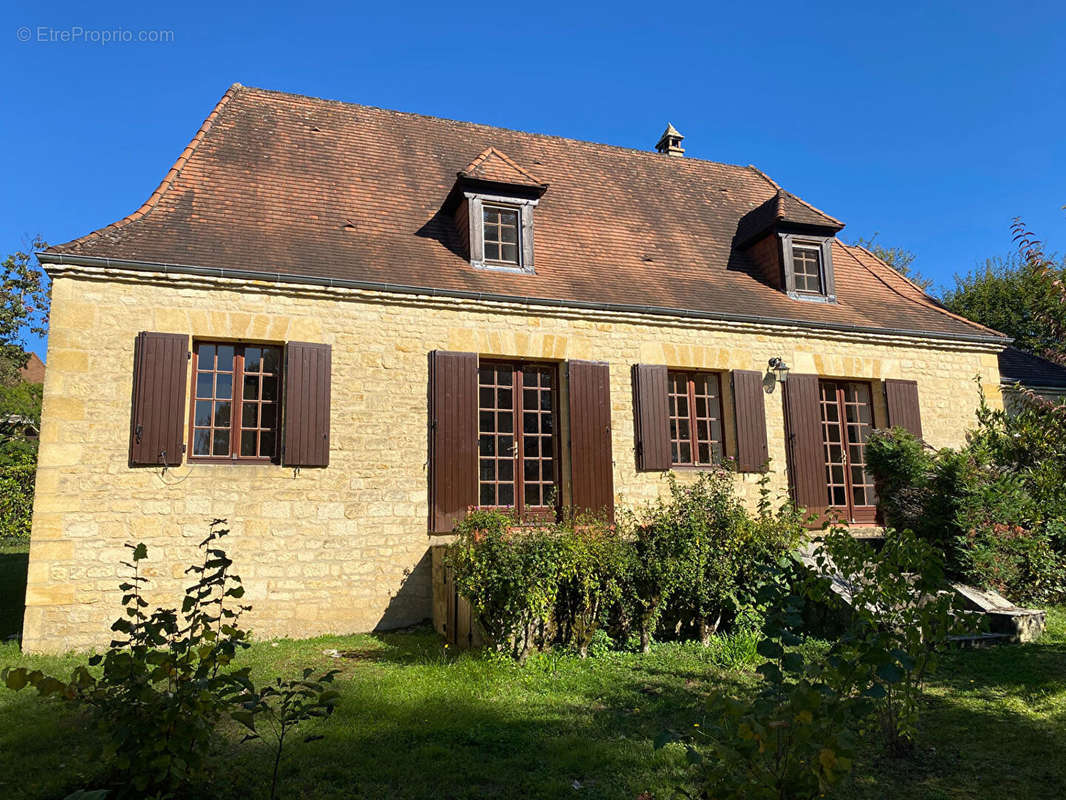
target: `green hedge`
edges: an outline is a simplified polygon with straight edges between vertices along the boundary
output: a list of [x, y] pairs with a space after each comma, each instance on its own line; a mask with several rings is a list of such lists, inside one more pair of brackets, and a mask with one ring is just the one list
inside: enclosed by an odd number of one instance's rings
[[532, 650], [560, 644], [587, 655], [593, 643], [648, 648], [655, 631], [707, 640], [712, 634], [729, 625], [758, 582], [760, 567], [794, 546], [804, 529], [791, 503], [773, 511], [765, 497], [757, 515], [747, 512], [734, 493], [734, 475], [723, 470], [704, 473], [687, 486], [671, 478], [668, 495], [653, 505], [634, 512], [619, 511], [616, 525], [592, 518], [525, 525], [501, 510], [474, 510], [455, 528], [458, 535], [447, 556], [458, 592], [467, 599], [489, 643], [521, 661]]
[[34, 493], [35, 465], [20, 465], [8, 467], [0, 467], [0, 544], [25, 543], [29, 541]]

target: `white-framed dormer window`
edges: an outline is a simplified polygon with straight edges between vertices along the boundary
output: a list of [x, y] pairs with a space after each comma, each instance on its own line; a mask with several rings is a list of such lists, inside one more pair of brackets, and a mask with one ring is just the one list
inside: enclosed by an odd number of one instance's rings
[[538, 200], [465, 192], [469, 230], [469, 241], [471, 266], [480, 269], [529, 273], [534, 273], [533, 254], [533, 210], [537, 204]]
[[831, 251], [831, 239], [824, 237], [810, 238], [788, 233], [781, 233], [780, 238], [785, 277], [785, 286], [787, 294], [795, 299], [819, 302], [836, 302]]

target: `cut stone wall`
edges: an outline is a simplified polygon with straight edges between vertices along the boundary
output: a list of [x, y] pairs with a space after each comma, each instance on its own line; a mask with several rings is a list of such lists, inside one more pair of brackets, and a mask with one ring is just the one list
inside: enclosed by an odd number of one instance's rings
[[[491, 356], [558, 361], [587, 358], [611, 363], [615, 502], [629, 506], [652, 500], [665, 487], [661, 474], [635, 471], [630, 366], [638, 362], [708, 370], [764, 369], [769, 357], [782, 356], [795, 372], [856, 379], [910, 378], [918, 381], [924, 433], [933, 446], [960, 445], [978, 402], [977, 374], [998, 404], [998, 358], [987, 346], [824, 333], [791, 329], [356, 292], [166, 277], [156, 280], [100, 270], [59, 270], [55, 278], [27, 594], [24, 647], [35, 652], [106, 646], [119, 606], [124, 543], [146, 542], [152, 602], [174, 606], [188, 580], [183, 574], [213, 518], [227, 518], [233, 531], [225, 543], [247, 588], [248, 624], [259, 637], [344, 633], [407, 625], [431, 616], [426, 457], [427, 352], [437, 348]], [[185, 464], [169, 471], [127, 466], [134, 339], [138, 331], [177, 332], [204, 339], [325, 342], [333, 347], [331, 460], [329, 468], [295, 471], [274, 465]], [[773, 488], [786, 488], [784, 423], [779, 390], [765, 398]], [[737, 477], [743, 496], [755, 502], [758, 475]], [[885, 420], [884, 396], [875, 390], [875, 422]], [[728, 394], [725, 427], [733, 438]]]

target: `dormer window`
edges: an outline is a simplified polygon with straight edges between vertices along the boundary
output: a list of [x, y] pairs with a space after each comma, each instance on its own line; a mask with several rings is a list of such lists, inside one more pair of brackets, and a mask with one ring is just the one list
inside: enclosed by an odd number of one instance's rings
[[490, 147], [484, 151], [460, 173], [446, 206], [454, 208], [454, 218], [461, 245], [467, 250], [471, 266], [476, 269], [534, 274], [533, 213], [547, 186], [500, 152]]
[[483, 239], [485, 264], [492, 266], [518, 267], [522, 264], [519, 255], [519, 219], [520, 213], [518, 209], [494, 205], [483, 205]]
[[785, 267], [785, 288], [788, 295], [796, 299], [826, 302], [835, 302], [835, 295], [831, 254], [831, 240], [825, 237], [809, 238], [789, 233], [780, 233], [782, 260]]
[[753, 273], [759, 279], [796, 300], [835, 303], [836, 299], [832, 257], [832, 240], [844, 224], [815, 209], [784, 190], [779, 189], [772, 197], [750, 211], [739, 221], [733, 247], [745, 253], [754, 269]]

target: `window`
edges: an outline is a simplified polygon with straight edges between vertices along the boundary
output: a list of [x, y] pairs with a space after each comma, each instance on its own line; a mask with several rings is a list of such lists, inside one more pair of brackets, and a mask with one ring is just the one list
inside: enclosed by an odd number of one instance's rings
[[720, 377], [714, 373], [694, 373], [669, 371], [668, 376], [668, 399], [671, 464], [675, 466], [702, 466], [720, 463], [723, 458], [723, 444]]
[[484, 254], [486, 263], [504, 265], [518, 266], [520, 262], [519, 257], [519, 214], [517, 210], [495, 206], [485, 206], [483, 210], [484, 222]]
[[827, 506], [840, 510], [850, 522], [873, 523], [876, 517], [876, 497], [873, 481], [866, 469], [865, 444], [872, 430], [872, 407], [870, 385], [859, 382], [821, 381], [819, 385], [822, 432], [826, 475]]
[[556, 372], [555, 366], [482, 362], [478, 370], [479, 408], [479, 505], [491, 507], [514, 507], [521, 519], [553, 517], [558, 497], [558, 466]]
[[191, 459], [269, 461], [277, 457], [281, 360], [281, 347], [238, 345], [225, 343], [197, 342], [194, 348], [195, 368], [191, 423]]
[[533, 211], [539, 200], [515, 196], [482, 194], [474, 192], [464, 192], [465, 205], [460, 206], [456, 217], [464, 243], [468, 245], [471, 266], [479, 269], [533, 273]]
[[795, 299], [823, 302], [836, 302], [832, 258], [831, 238], [809, 238], [787, 233], [780, 236], [785, 269], [785, 285], [788, 295]]
[[795, 287], [795, 291], [802, 293], [823, 294], [821, 256], [821, 247], [808, 245], [793, 245], [793, 264]]

